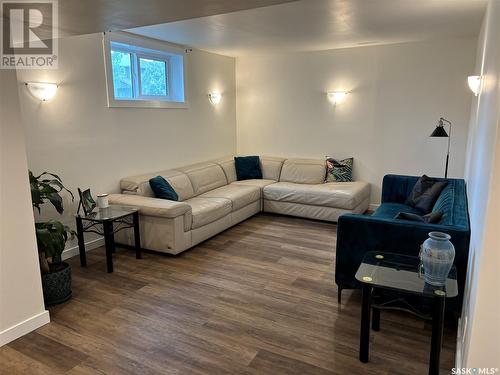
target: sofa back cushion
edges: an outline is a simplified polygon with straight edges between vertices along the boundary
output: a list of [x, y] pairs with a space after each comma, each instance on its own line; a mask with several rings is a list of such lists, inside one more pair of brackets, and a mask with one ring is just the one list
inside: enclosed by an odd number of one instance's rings
[[447, 186], [443, 190], [433, 207], [432, 212], [441, 211], [443, 212], [443, 216], [439, 224], [450, 225], [459, 225], [468, 226], [467, 205], [466, 198], [465, 185], [463, 180], [448, 180], [449, 182]]
[[224, 171], [220, 165], [215, 163], [208, 162], [206, 163], [201, 163], [177, 169], [186, 174], [191, 182], [194, 191], [194, 195], [196, 196], [217, 188], [228, 184]]
[[[281, 171], [285, 158], [266, 156], [260, 156], [260, 161], [262, 173], [262, 178], [270, 180], [279, 181]], [[220, 166], [224, 171], [228, 184], [237, 181], [236, 169], [235, 168], [234, 156], [227, 156], [213, 161]]]
[[[469, 229], [469, 221], [467, 205], [467, 199], [465, 181], [462, 179], [454, 179], [434, 178], [438, 181], [446, 181], [448, 184], [441, 192], [433, 207], [431, 212], [443, 211], [443, 215], [439, 223], [443, 225], [460, 226], [464, 229]], [[413, 188], [419, 178], [418, 176], [386, 175], [384, 177], [382, 193], [382, 206], [386, 203], [399, 203], [403, 204], [412, 191]]]
[[192, 198], [195, 194], [189, 177], [184, 173], [177, 170], [167, 170], [163, 171], [129, 177], [122, 179], [120, 185], [123, 193], [130, 194], [135, 194], [143, 196], [151, 197], [155, 196], [149, 184], [149, 179], [158, 176], [165, 178], [175, 191], [179, 197], [179, 201], [183, 201]]
[[261, 156], [260, 158], [262, 174], [262, 178], [265, 179], [279, 181], [282, 168], [283, 164], [286, 159], [285, 158], [265, 156]]
[[319, 184], [325, 182], [326, 170], [326, 164], [324, 159], [286, 159], [283, 165], [279, 181], [284, 182], [289, 182], [307, 184]]
[[221, 166], [225, 174], [226, 178], [228, 184], [233, 182], [237, 180], [237, 177], [235, 167], [234, 157], [232, 156], [228, 156], [216, 160], [213, 162]]

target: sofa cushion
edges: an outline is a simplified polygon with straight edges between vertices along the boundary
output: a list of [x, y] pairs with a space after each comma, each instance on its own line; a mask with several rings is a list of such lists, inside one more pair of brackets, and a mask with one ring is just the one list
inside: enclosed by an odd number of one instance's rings
[[444, 188], [433, 207], [432, 212], [443, 211], [443, 216], [440, 222], [441, 224], [450, 225], [464, 225], [467, 223], [466, 210], [466, 198], [456, 193], [455, 188], [456, 182], [450, 179], [450, 183]]
[[353, 164], [354, 158], [349, 158], [341, 160], [337, 160], [332, 158], [327, 158], [326, 161], [327, 169], [327, 173], [326, 182], [349, 182], [353, 180], [352, 176], [353, 168]]
[[400, 212], [409, 213], [420, 215], [422, 213], [417, 209], [406, 204], [398, 203], [382, 203], [371, 216], [383, 218], [394, 219], [396, 215]]
[[231, 183], [237, 180], [235, 165], [234, 157], [232, 156], [228, 156], [218, 159], [214, 160], [214, 163], [220, 165], [224, 172], [228, 183]]
[[[274, 182], [279, 180], [281, 171], [285, 158], [266, 156], [260, 156], [260, 162], [262, 173], [262, 178], [266, 180], [272, 180]], [[237, 181], [234, 157], [232, 156], [227, 156], [214, 160], [214, 163], [219, 164], [222, 168], [226, 176], [227, 182], [230, 183]]]
[[242, 156], [240, 157], [234, 157], [237, 177], [238, 181], [249, 179], [262, 179], [262, 173], [259, 156]]
[[189, 177], [184, 173], [177, 170], [166, 170], [163, 171], [128, 177], [121, 180], [120, 185], [124, 193], [130, 193], [148, 197], [154, 197], [154, 194], [149, 184], [149, 179], [158, 176], [165, 178], [179, 196], [179, 202], [194, 197], [194, 191]]
[[364, 200], [369, 197], [370, 192], [369, 183], [358, 181], [356, 182], [309, 184], [305, 184], [286, 182], [280, 182], [264, 187], [264, 198], [267, 200], [288, 202], [345, 209], [352, 210]]
[[434, 224], [439, 223], [441, 220], [444, 212], [439, 210], [422, 216], [421, 215], [405, 212], [399, 212], [395, 217], [395, 219], [411, 221], [427, 223]]
[[430, 213], [441, 192], [448, 183], [447, 181], [438, 181], [425, 175], [419, 178], [405, 202], [405, 204], [409, 205], [418, 209], [425, 214]]
[[178, 168], [178, 170], [186, 174], [191, 182], [195, 196], [199, 195], [227, 184], [227, 180], [224, 172], [220, 165], [208, 162], [210, 163], [202, 163], [184, 167], [182, 168]]
[[175, 201], [179, 201], [178, 195], [166, 179], [161, 176], [157, 176], [150, 179], [149, 182], [150, 186], [154, 193], [156, 198], [165, 199]]
[[224, 198], [230, 200], [232, 203], [232, 211], [235, 211], [248, 205], [256, 201], [260, 200], [261, 196], [261, 189], [258, 187], [247, 185], [230, 184], [213, 190], [203, 194], [198, 197], [201, 198]]
[[324, 159], [287, 159], [284, 163], [281, 172], [279, 182], [288, 182], [306, 184], [319, 184], [324, 182], [326, 174], [326, 163]]
[[279, 180], [283, 164], [286, 159], [284, 158], [265, 156], [261, 156], [260, 158], [262, 173], [262, 178], [265, 179], [277, 181]]
[[267, 179], [251, 179], [249, 180], [236, 181], [231, 184], [231, 185], [235, 185], [252, 186], [258, 187], [262, 189], [266, 186], [276, 183], [276, 181], [275, 180]]
[[191, 229], [195, 229], [215, 221], [231, 213], [232, 205], [231, 200], [222, 198], [205, 198], [195, 197], [184, 202], [192, 207], [192, 222]]

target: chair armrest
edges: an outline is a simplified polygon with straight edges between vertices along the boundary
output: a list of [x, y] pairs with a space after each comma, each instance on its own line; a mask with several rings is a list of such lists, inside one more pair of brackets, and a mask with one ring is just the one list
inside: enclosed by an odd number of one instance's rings
[[141, 215], [158, 217], [175, 218], [191, 212], [191, 206], [185, 203], [161, 199], [129, 194], [111, 194], [109, 197], [109, 203], [114, 204], [128, 206], [138, 208]]

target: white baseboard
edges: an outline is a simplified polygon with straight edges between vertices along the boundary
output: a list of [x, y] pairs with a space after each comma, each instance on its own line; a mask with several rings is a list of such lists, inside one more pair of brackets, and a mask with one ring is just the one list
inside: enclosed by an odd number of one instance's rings
[[370, 211], [374, 211], [381, 205], [379, 204], [369, 204], [369, 209]]
[[[0, 347], [20, 337], [25, 335], [50, 322], [49, 312], [46, 310], [41, 313], [15, 325], [0, 332]], [[86, 242], [85, 244], [86, 252], [104, 245], [104, 240], [102, 237]], [[64, 260], [79, 255], [79, 249], [77, 245], [64, 250], [62, 254], [62, 259]]]
[[46, 310], [38, 314], [0, 332], [0, 347], [7, 344], [12, 341], [33, 331], [46, 324], [50, 322], [49, 311]]
[[[105, 238], [102, 237], [86, 242], [85, 245], [86, 252], [102, 246], [104, 246], [104, 239]], [[79, 255], [79, 249], [78, 245], [76, 245], [64, 250], [61, 256], [63, 260]]]

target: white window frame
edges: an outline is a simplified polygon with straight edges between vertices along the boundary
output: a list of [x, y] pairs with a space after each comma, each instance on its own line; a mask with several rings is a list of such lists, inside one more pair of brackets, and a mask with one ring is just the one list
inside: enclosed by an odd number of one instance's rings
[[[136, 94], [136, 98], [140, 100], [159, 100], [170, 101], [170, 94], [172, 90], [171, 83], [171, 78], [170, 59], [167, 57], [157, 57], [153, 54], [139, 53], [135, 53], [135, 59], [136, 69], [133, 73], [137, 72], [135, 79], [137, 88]], [[145, 59], [157, 61], [165, 63], [166, 81], [166, 91], [167, 91], [165, 96], [155, 95], [154, 96], [142, 94], [142, 82], [140, 60]]]
[[[188, 104], [186, 88], [186, 56], [185, 49], [168, 43], [146, 38], [123, 32], [112, 32], [104, 34], [103, 40], [108, 106], [109, 107], [127, 107], [150, 108], [188, 108]], [[162, 61], [166, 63], [167, 96], [153, 96], [141, 95], [140, 58], [144, 58], [158, 61]], [[132, 86], [134, 97], [133, 99], [116, 99], [114, 95], [114, 88], [111, 57], [111, 49], [131, 54]], [[172, 76], [171, 59], [175, 57], [182, 57], [182, 85], [176, 85], [175, 91], [173, 85], [173, 80], [178, 78]], [[124, 44], [124, 46], [116, 46], [116, 44]], [[112, 43], [115, 44], [112, 48]]]

